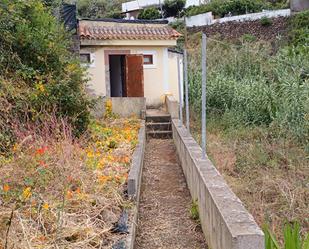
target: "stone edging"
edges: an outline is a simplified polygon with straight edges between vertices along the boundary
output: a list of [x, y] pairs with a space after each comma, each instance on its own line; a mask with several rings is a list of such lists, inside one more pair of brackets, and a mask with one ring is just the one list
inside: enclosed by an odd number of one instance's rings
[[172, 123], [173, 131], [173, 138], [177, 151], [178, 156], [193, 200], [197, 200], [199, 208], [200, 221], [208, 244], [212, 249], [264, 249], [264, 234], [254, 220], [253, 216], [247, 211], [240, 200], [232, 191], [228, 186], [224, 179], [209, 159], [202, 159], [202, 152], [201, 148], [184, 126], [179, 127], [179, 119], [173, 119]]
[[128, 194], [130, 198], [134, 200], [135, 204], [133, 208], [130, 211], [132, 215], [130, 216], [132, 220], [130, 220], [129, 225], [129, 233], [126, 239], [126, 249], [133, 249], [135, 240], [137, 223], [138, 217], [138, 213], [139, 201], [141, 185], [142, 171], [144, 159], [144, 155], [146, 140], [145, 125], [145, 121], [143, 120], [139, 131], [138, 138], [138, 143], [133, 154], [132, 159], [131, 167], [128, 178]]

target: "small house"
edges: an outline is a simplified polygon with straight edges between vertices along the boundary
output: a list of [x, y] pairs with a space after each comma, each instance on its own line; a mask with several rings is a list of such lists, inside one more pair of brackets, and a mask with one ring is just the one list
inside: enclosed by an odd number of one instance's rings
[[134, 97], [145, 97], [147, 106], [158, 106], [163, 103], [165, 95], [174, 95], [177, 100], [179, 95], [178, 88], [179, 77], [182, 78], [182, 54], [170, 49], [176, 46], [177, 39], [182, 35], [173, 29], [164, 21], [155, 21], [112, 19], [90, 20], [83, 19], [79, 21], [80, 53], [81, 60], [89, 65], [88, 69], [90, 79], [88, 87], [93, 95], [107, 97], [121, 97], [125, 98]]

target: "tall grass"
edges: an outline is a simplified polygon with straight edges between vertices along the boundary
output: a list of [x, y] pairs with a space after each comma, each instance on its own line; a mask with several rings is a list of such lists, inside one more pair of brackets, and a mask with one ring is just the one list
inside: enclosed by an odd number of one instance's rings
[[[208, 63], [207, 80], [207, 112], [227, 116], [231, 125], [243, 124], [250, 125], [266, 125], [274, 127], [278, 135], [290, 136], [304, 143], [309, 142], [309, 48], [305, 46], [290, 47], [281, 49], [275, 54], [274, 48], [269, 44], [260, 42], [256, 43], [245, 42], [243, 41], [237, 45], [221, 43], [210, 40], [208, 44], [207, 63]], [[200, 114], [201, 108], [201, 85], [200, 52], [199, 48], [190, 51], [191, 60], [189, 73], [190, 95], [190, 99], [191, 105], [196, 112]]]
[[265, 249], [309, 249], [309, 236], [308, 232], [302, 240], [300, 232], [300, 227], [299, 223], [295, 223], [293, 224], [286, 224], [284, 228], [284, 247], [281, 247], [280, 244], [267, 226], [264, 227], [265, 241]]

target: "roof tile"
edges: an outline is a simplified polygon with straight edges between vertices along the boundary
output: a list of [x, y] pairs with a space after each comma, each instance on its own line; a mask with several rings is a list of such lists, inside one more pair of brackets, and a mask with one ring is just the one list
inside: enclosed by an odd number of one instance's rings
[[110, 40], [114, 39], [125, 40], [134, 40], [138, 39], [143, 40], [174, 40], [178, 39], [181, 35], [180, 33], [165, 24], [147, 24], [127, 23], [125, 24], [109, 22], [92, 21], [86, 20], [82, 20], [79, 24], [79, 34], [81, 39], [98, 40]]

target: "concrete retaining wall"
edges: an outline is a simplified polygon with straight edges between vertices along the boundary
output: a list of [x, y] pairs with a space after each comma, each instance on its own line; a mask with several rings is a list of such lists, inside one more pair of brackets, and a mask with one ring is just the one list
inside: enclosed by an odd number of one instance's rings
[[138, 220], [138, 213], [140, 193], [142, 176], [142, 171], [144, 159], [144, 154], [146, 142], [145, 121], [142, 121], [141, 127], [139, 131], [138, 139], [138, 143], [133, 154], [132, 159], [131, 168], [128, 177], [128, 195], [135, 203], [134, 207], [130, 210], [132, 219], [130, 223], [129, 232], [126, 241], [126, 249], [133, 249], [136, 235], [136, 228]]
[[202, 160], [202, 151], [200, 147], [188, 132], [184, 126], [178, 127], [179, 121], [174, 119], [172, 124], [173, 130], [173, 138], [177, 151], [187, 182], [193, 200], [198, 200], [199, 211], [202, 228], [209, 246], [213, 249], [264, 249], [264, 234], [254, 220], [253, 216], [249, 214], [238, 197], [234, 194], [218, 171], [209, 159]]
[[146, 141], [145, 130], [145, 121], [142, 121], [142, 123], [141, 127], [139, 131], [138, 140], [139, 141], [137, 145], [133, 154], [132, 159], [131, 168], [128, 177], [128, 195], [132, 198], [133, 196], [136, 200], [137, 199], [139, 198], [140, 186], [141, 180], [144, 155]]
[[172, 119], [178, 119], [179, 117], [179, 106], [178, 101], [174, 98], [176, 97], [170, 96], [166, 96], [166, 100], [165, 100], [167, 112], [170, 114]]
[[213, 16], [211, 12], [209, 12], [189, 17], [186, 19], [186, 23], [187, 27], [195, 27], [208, 25], [212, 25], [218, 23], [223, 23], [235, 21], [241, 22], [258, 20], [264, 17], [271, 18], [282, 17], [286, 17], [291, 15], [291, 10], [289, 9], [282, 9], [280, 10], [275, 10], [265, 11], [257, 13], [254, 13], [242, 15], [227, 17], [217, 19], [213, 19]]
[[135, 115], [138, 117], [143, 119], [145, 114], [146, 108], [146, 98], [142, 97], [112, 97], [110, 98], [102, 97], [97, 100], [97, 104], [96, 105], [92, 111], [95, 117], [96, 117], [100, 118], [104, 116], [105, 110], [105, 104], [107, 99], [111, 99], [112, 103], [112, 112], [122, 117], [129, 117], [133, 115]]

